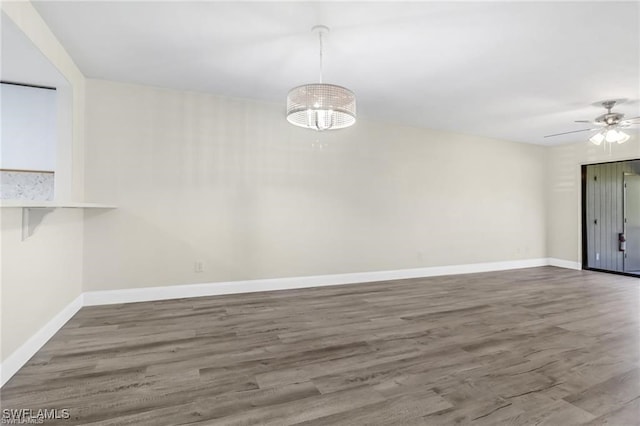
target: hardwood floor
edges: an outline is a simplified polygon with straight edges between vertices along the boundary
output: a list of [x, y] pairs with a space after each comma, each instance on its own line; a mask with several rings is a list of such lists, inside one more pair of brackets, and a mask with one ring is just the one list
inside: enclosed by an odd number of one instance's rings
[[264, 293], [259, 293], [83, 308], [1, 391], [2, 408], [69, 409], [71, 419], [45, 424], [146, 425], [208, 424], [238, 425], [257, 424], [354, 425], [543, 424], [640, 425], [640, 280], [636, 278], [547, 267], [520, 270]]

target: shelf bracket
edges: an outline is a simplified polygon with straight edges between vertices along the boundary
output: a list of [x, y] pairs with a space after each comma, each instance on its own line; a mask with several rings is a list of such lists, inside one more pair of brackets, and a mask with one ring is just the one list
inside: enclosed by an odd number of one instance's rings
[[45, 216], [52, 212], [55, 208], [47, 208], [27, 207], [23, 207], [22, 210], [22, 241], [24, 241], [33, 235], [36, 229], [42, 222]]

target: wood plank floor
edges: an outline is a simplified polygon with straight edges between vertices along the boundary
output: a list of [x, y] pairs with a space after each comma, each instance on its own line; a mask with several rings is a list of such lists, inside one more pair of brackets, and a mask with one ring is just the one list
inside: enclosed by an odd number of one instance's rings
[[71, 418], [58, 424], [127, 425], [176, 425], [180, 424], [267, 425], [440, 425], [459, 424], [640, 425], [640, 280], [636, 278], [547, 267], [520, 270], [287, 291], [187, 299], [83, 308], [1, 391], [2, 408], [69, 409]]

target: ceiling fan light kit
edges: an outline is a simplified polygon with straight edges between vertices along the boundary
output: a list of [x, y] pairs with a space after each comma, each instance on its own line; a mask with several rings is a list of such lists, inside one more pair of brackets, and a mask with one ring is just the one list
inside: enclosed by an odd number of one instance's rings
[[622, 131], [619, 131], [615, 129], [603, 129], [593, 135], [589, 139], [589, 141], [596, 145], [600, 145], [604, 141], [611, 143], [615, 143], [622, 144], [630, 139], [630, 135]]
[[607, 113], [598, 116], [593, 122], [597, 125], [604, 125], [605, 127], [601, 129], [589, 138], [589, 141], [596, 145], [600, 145], [604, 141], [611, 143], [615, 143], [622, 144], [630, 139], [630, 135], [618, 129], [620, 127], [627, 127], [631, 125], [630, 121], [622, 121], [624, 117], [624, 114], [612, 112], [611, 110], [616, 103], [626, 101], [623, 99], [611, 100], [601, 102], [600, 104], [607, 109]]
[[601, 115], [597, 117], [592, 121], [586, 120], [577, 120], [578, 123], [591, 123], [600, 127], [572, 131], [556, 134], [548, 135], [544, 138], [574, 133], [585, 132], [595, 132], [589, 139], [590, 142], [598, 146], [605, 142], [612, 144], [616, 143], [621, 144], [627, 142], [631, 136], [620, 129], [631, 127], [629, 126], [640, 124], [634, 121], [640, 119], [640, 117], [635, 117], [628, 119], [624, 119], [624, 114], [611, 111], [616, 103], [621, 103], [626, 101], [626, 99], [618, 99], [599, 102], [593, 105], [600, 105], [607, 109], [607, 113]]
[[312, 28], [312, 32], [317, 32], [319, 36], [320, 52], [320, 78], [319, 83], [301, 85], [290, 90], [287, 97], [287, 121], [294, 125], [319, 131], [340, 129], [348, 127], [354, 124], [356, 120], [356, 101], [355, 94], [350, 90], [341, 86], [323, 83], [323, 35], [329, 32], [329, 27], [318, 25]]

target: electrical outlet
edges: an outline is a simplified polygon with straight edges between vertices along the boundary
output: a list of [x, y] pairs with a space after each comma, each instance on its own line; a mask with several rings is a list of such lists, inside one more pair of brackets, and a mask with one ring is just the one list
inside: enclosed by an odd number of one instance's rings
[[203, 263], [202, 261], [196, 261], [194, 264], [194, 272], [199, 273], [203, 272], [204, 268]]

